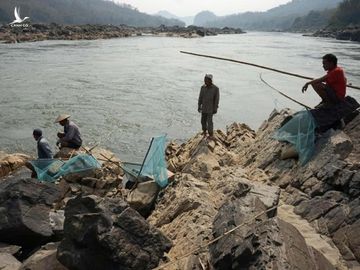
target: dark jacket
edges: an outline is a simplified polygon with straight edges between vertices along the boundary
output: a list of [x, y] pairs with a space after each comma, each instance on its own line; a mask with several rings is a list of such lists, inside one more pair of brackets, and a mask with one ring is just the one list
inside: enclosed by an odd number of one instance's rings
[[210, 86], [203, 85], [201, 88], [198, 101], [198, 109], [201, 109], [202, 114], [203, 113], [214, 113], [217, 111], [219, 102], [219, 88], [215, 85], [213, 84]]
[[38, 158], [41, 159], [52, 159], [53, 155], [51, 148], [48, 142], [45, 138], [41, 136], [37, 141]]

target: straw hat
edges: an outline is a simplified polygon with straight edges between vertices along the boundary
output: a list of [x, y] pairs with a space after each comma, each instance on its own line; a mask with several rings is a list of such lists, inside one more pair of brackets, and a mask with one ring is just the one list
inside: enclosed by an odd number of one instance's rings
[[71, 116], [67, 114], [62, 114], [60, 115], [59, 115], [55, 121], [55, 123], [57, 123], [64, 120], [69, 118]]

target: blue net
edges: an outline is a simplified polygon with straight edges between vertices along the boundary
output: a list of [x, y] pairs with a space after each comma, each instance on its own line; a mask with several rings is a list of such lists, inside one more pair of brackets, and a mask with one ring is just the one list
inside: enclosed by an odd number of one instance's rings
[[275, 133], [273, 137], [280, 141], [285, 141], [290, 143], [294, 146], [296, 150], [299, 155], [299, 160], [301, 165], [305, 164], [309, 161], [313, 154], [315, 149], [315, 132], [316, 124], [314, 119], [312, 115], [309, 111], [301, 111], [295, 114], [294, 114], [292, 119], [279, 129]]
[[37, 174], [37, 179], [44, 181], [52, 182], [61, 177], [69, 174], [82, 172], [85, 171], [90, 170], [101, 167], [98, 161], [91, 155], [82, 154], [65, 161], [54, 159], [41, 159], [30, 161]]
[[123, 168], [125, 172], [131, 180], [139, 180], [139, 178], [146, 176], [154, 179], [157, 184], [161, 187], [165, 187], [168, 183], [168, 179], [167, 168], [165, 157], [165, 141], [166, 135], [162, 135], [164, 136], [153, 137], [151, 143], [150, 147], [143, 163], [144, 164], [130, 163], [123, 162]]

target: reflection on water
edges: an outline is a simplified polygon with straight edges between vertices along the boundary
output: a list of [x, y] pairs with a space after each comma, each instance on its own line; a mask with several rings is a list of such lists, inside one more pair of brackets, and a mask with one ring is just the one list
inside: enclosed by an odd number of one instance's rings
[[[0, 114], [1, 120], [0, 149], [12, 151], [19, 150], [35, 153], [35, 144], [31, 135], [32, 129], [36, 127], [43, 128], [50, 142], [55, 146], [55, 134], [61, 127], [52, 123], [59, 113], [70, 113], [75, 122], [80, 126], [86, 143], [91, 145], [97, 143], [119, 154], [122, 159], [138, 161], [142, 159], [151, 136], [166, 133], [169, 139], [183, 140], [200, 130], [199, 116], [197, 112], [197, 100], [200, 87], [205, 73], [213, 73], [214, 83], [219, 86], [221, 93], [220, 107], [215, 119], [215, 127], [224, 129], [226, 125], [235, 121], [246, 123], [256, 129], [274, 108], [280, 109], [286, 107], [299, 110], [299, 106], [280, 96], [260, 81], [259, 74], [270, 84], [302, 102], [311, 106], [318, 104], [318, 99], [311, 90], [304, 96], [300, 91], [304, 80], [242, 65], [180, 54], [180, 50], [190, 51], [246, 61], [312, 77], [324, 75], [320, 57], [326, 53], [334, 53], [339, 56], [341, 65], [347, 72], [349, 82], [360, 86], [360, 69], [358, 62], [360, 55], [360, 44], [348, 42], [302, 36], [298, 34], [274, 33], [249, 33], [242, 35], [230, 35], [193, 39], [142, 37], [88, 41], [49, 41], [19, 44], [0, 44], [0, 51]], [[359, 99], [359, 93], [349, 89], [349, 93]]]

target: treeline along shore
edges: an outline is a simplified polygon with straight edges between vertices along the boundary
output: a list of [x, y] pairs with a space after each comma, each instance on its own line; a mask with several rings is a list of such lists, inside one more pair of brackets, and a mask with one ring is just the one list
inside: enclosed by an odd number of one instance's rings
[[4, 25], [0, 27], [0, 42], [5, 43], [10, 43], [31, 42], [47, 40], [87, 40], [104, 39], [126, 37], [147, 35], [192, 38], [208, 36], [212, 36], [220, 34], [241, 34], [245, 32], [238, 28], [230, 28], [226, 27], [222, 28], [208, 28], [193, 26], [184, 27], [176, 26], [166, 26], [162, 25], [158, 27], [134, 27], [123, 25], [116, 26], [114, 25], [93, 25], [89, 24], [83, 25], [62, 25], [53, 23], [49, 24], [29, 24], [25, 23], [20, 25]]

